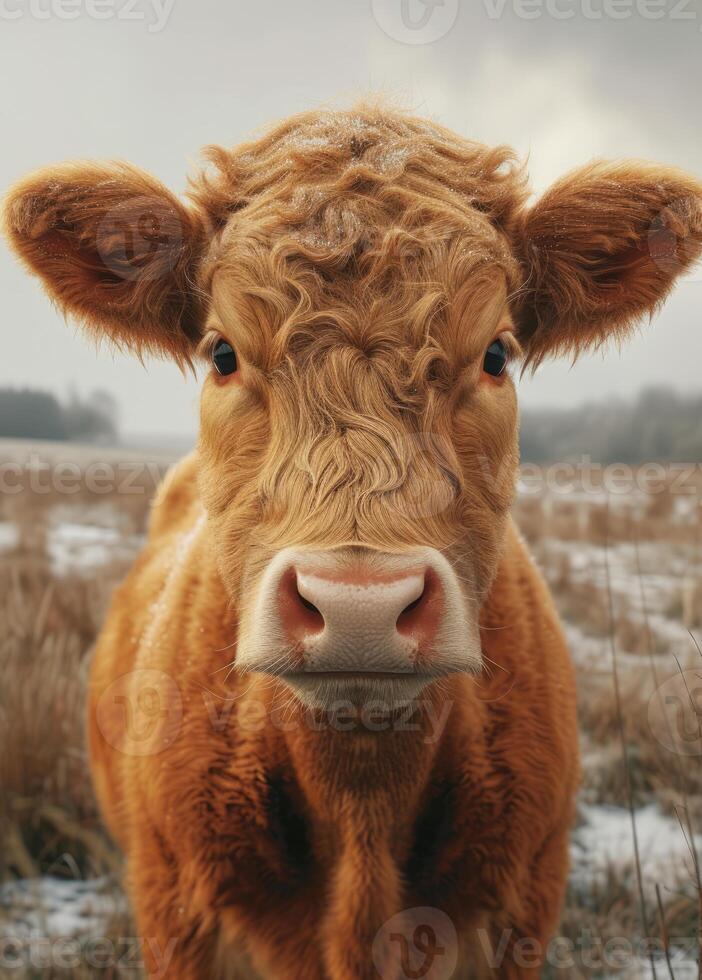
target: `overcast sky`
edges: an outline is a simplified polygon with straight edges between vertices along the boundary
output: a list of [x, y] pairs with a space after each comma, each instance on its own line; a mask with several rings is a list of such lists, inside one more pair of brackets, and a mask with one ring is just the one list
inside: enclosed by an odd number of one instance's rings
[[[595, 157], [642, 157], [679, 165], [702, 177], [702, 5], [699, 0], [477, 0], [433, 0], [435, 8], [419, 0], [248, 0], [0, 0], [0, 71], [2, 75], [0, 183], [3, 189], [26, 171], [67, 157], [125, 158], [151, 171], [179, 193], [204, 144], [234, 145], [258, 127], [302, 109], [327, 104], [347, 105], [367, 92], [381, 92], [471, 138], [491, 143], [507, 142], [529, 157], [534, 189], [541, 190], [565, 170]], [[146, 366], [95, 348], [62, 319], [2, 244], [0, 254], [0, 293], [3, 303], [0, 383], [35, 385], [56, 390], [106, 388], [118, 398], [124, 431], [188, 435], [196, 429], [198, 386], [169, 365], [152, 361]], [[572, 404], [610, 394], [630, 394], [651, 383], [673, 384], [683, 390], [700, 390], [702, 274], [682, 283], [656, 321], [619, 353], [548, 365], [520, 385], [522, 405]]]

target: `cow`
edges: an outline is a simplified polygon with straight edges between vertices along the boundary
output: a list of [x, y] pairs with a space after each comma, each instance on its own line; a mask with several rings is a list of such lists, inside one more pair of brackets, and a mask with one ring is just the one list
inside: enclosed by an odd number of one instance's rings
[[3, 224], [11, 246], [60, 308], [92, 332], [142, 356], [163, 354], [186, 369], [205, 363], [197, 451], [174, 467], [156, 493], [146, 548], [115, 595], [94, 654], [89, 685], [89, 737], [93, 782], [106, 823], [125, 856], [129, 889], [148, 974], [186, 980], [226, 977], [288, 980], [538, 977], [563, 901], [579, 765], [573, 669], [552, 599], [509, 514], [518, 474], [518, 418], [513, 375], [554, 355], [573, 356], [623, 336], [657, 307], [702, 251], [702, 185], [681, 171], [645, 162], [591, 162], [531, 200], [524, 166], [508, 147], [489, 148], [384, 105], [364, 103], [349, 110], [318, 110], [290, 118], [233, 150], [211, 147], [184, 200], [128, 163], [72, 162], [31, 173], [8, 193]]

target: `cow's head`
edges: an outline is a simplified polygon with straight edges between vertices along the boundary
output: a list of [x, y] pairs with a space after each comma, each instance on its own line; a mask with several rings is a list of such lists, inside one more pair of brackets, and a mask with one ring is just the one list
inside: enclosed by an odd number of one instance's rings
[[524, 176], [509, 150], [484, 148], [424, 122], [369, 107], [346, 113], [315, 113], [295, 118], [235, 151], [210, 150], [211, 170], [194, 180], [187, 208], [154, 179], [126, 165], [73, 164], [32, 174], [10, 192], [5, 225], [12, 245], [63, 308], [125, 347], [206, 363], [199, 448], [201, 490], [223, 581], [240, 608], [238, 661], [242, 668], [278, 674], [307, 703], [318, 705], [332, 698], [406, 700], [442, 674], [480, 668], [479, 609], [497, 569], [517, 470], [517, 411], [512, 371], [553, 353], [572, 354], [623, 333], [657, 305], [702, 249], [702, 186], [678, 171], [639, 163], [593, 164], [565, 178], [533, 205], [527, 205]]

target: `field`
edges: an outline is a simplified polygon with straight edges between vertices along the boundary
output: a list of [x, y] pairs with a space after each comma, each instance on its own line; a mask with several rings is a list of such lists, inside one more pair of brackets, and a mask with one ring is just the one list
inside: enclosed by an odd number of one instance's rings
[[[608, 977], [687, 980], [698, 976], [700, 889], [697, 853], [702, 844], [702, 658], [695, 642], [702, 633], [702, 479], [698, 468], [524, 468], [515, 510], [517, 520], [557, 599], [578, 673], [583, 775], [578, 820], [573, 832], [571, 880], [559, 937], [552, 947], [544, 976], [569, 978]], [[83, 738], [83, 693], [89, 654], [113, 586], [120, 580], [143, 540], [151, 494], [168, 461], [167, 455], [146, 457], [99, 449], [0, 442], [0, 976], [22, 978], [139, 977], [138, 950], [120, 882], [120, 860], [100, 826], [89, 784]]]

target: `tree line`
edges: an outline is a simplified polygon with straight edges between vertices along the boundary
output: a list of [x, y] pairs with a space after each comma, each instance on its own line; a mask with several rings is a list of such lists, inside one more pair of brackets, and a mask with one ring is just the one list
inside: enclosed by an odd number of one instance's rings
[[619, 462], [634, 464], [648, 461], [693, 462], [702, 461], [702, 394], [684, 395], [665, 388], [648, 388], [632, 401], [615, 398], [566, 409], [526, 410], [522, 413], [521, 430], [521, 457], [526, 462], [545, 463], [589, 457], [594, 462], [604, 464]]
[[[526, 410], [522, 413], [520, 441], [523, 461], [545, 463], [587, 457], [598, 463], [660, 461], [683, 462], [702, 461], [702, 394], [684, 395], [665, 388], [649, 388], [633, 400], [611, 399], [565, 409]], [[114, 442], [118, 441], [117, 404], [109, 393], [99, 390], [83, 397], [73, 392], [63, 401], [48, 391], [25, 388], [0, 387], [0, 437], [97, 442]]]
[[109, 393], [97, 390], [84, 397], [73, 391], [64, 401], [48, 391], [26, 388], [0, 387], [0, 437], [46, 440], [71, 440], [91, 442], [116, 442], [118, 435], [116, 401]]

